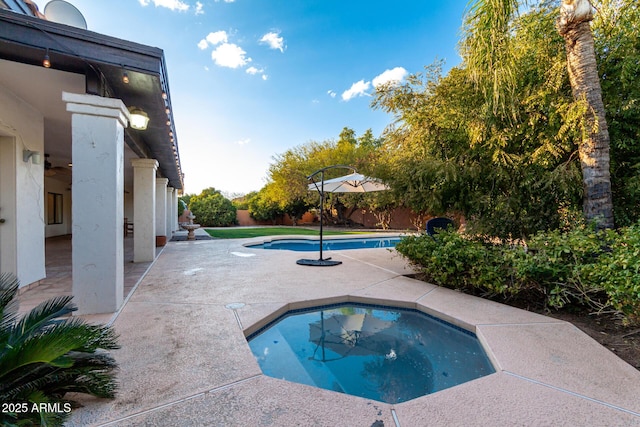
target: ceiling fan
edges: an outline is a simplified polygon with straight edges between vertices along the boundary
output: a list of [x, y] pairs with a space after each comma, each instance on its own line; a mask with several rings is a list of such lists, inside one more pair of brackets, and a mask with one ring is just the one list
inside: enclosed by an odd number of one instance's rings
[[47, 159], [51, 156], [45, 152], [44, 171], [44, 175], [48, 177], [53, 177], [58, 175], [66, 177], [71, 177], [72, 173], [71, 169], [65, 167], [59, 166], [53, 167], [52, 163]]

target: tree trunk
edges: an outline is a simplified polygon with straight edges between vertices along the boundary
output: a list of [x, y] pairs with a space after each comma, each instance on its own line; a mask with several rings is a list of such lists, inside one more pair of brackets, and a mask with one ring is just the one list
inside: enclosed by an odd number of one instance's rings
[[610, 172], [610, 142], [596, 61], [593, 35], [590, 26], [592, 18], [591, 5], [588, 0], [562, 0], [561, 14], [557, 24], [559, 32], [565, 40], [567, 55], [569, 77], [574, 99], [587, 102], [587, 109], [584, 120], [586, 127], [583, 138], [579, 145], [579, 155], [582, 169], [584, 194], [583, 209], [585, 217], [588, 221], [595, 220], [598, 228], [613, 228], [614, 224]]

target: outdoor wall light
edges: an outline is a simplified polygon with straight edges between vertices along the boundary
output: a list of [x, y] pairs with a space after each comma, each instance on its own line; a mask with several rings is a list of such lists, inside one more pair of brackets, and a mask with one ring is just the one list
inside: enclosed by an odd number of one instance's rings
[[130, 117], [130, 124], [131, 128], [138, 130], [146, 130], [149, 122], [149, 118], [147, 114], [141, 109], [137, 107], [129, 107]]
[[129, 84], [130, 81], [129, 78], [128, 74], [126, 70], [123, 70], [122, 79], [123, 83], [125, 84]]
[[27, 164], [31, 158], [31, 160], [32, 164], [39, 165], [41, 162], [41, 156], [40, 152], [36, 151], [26, 150], [27, 149], [23, 150], [23, 161]]
[[47, 48], [43, 59], [42, 66], [46, 68], [50, 68], [51, 66], [51, 64], [49, 54], [49, 49]]

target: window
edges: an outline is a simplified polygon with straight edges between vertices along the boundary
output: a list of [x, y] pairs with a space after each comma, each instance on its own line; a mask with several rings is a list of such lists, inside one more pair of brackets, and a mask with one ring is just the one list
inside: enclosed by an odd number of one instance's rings
[[47, 193], [47, 222], [49, 225], [54, 224], [63, 224], [63, 195], [55, 193]]

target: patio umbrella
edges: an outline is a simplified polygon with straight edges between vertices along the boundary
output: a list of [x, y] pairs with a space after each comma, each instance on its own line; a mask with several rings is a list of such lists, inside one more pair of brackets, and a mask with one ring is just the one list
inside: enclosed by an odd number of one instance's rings
[[349, 355], [365, 355], [380, 354], [383, 336], [380, 332], [389, 328], [394, 324], [389, 321], [385, 321], [369, 314], [353, 314], [349, 315], [337, 314], [324, 318], [324, 311], [320, 311], [321, 317], [319, 321], [309, 324], [309, 341], [317, 344], [317, 348], [322, 350], [322, 361], [329, 361], [335, 359], [327, 359], [325, 351], [329, 349], [343, 358]]
[[[341, 264], [343, 262], [331, 260], [331, 258], [323, 259], [323, 205], [326, 192], [339, 193], [363, 193], [367, 192], [389, 190], [388, 186], [377, 179], [365, 176], [358, 173], [353, 167], [342, 165], [334, 165], [320, 169], [306, 178], [312, 181], [308, 186], [309, 190], [317, 190], [320, 195], [320, 255], [318, 260], [305, 259], [301, 259], [296, 262], [300, 265], [317, 266], [332, 266]], [[324, 180], [324, 174], [327, 169], [341, 168], [352, 170], [351, 174], [327, 180]], [[320, 175], [320, 181], [315, 180], [316, 175]]]
[[[323, 181], [324, 191], [329, 192], [354, 193], [359, 193], [388, 190], [390, 188], [377, 179], [365, 176], [356, 172], [345, 176]], [[310, 191], [311, 190], [318, 189], [318, 182], [314, 182], [308, 185]]]

